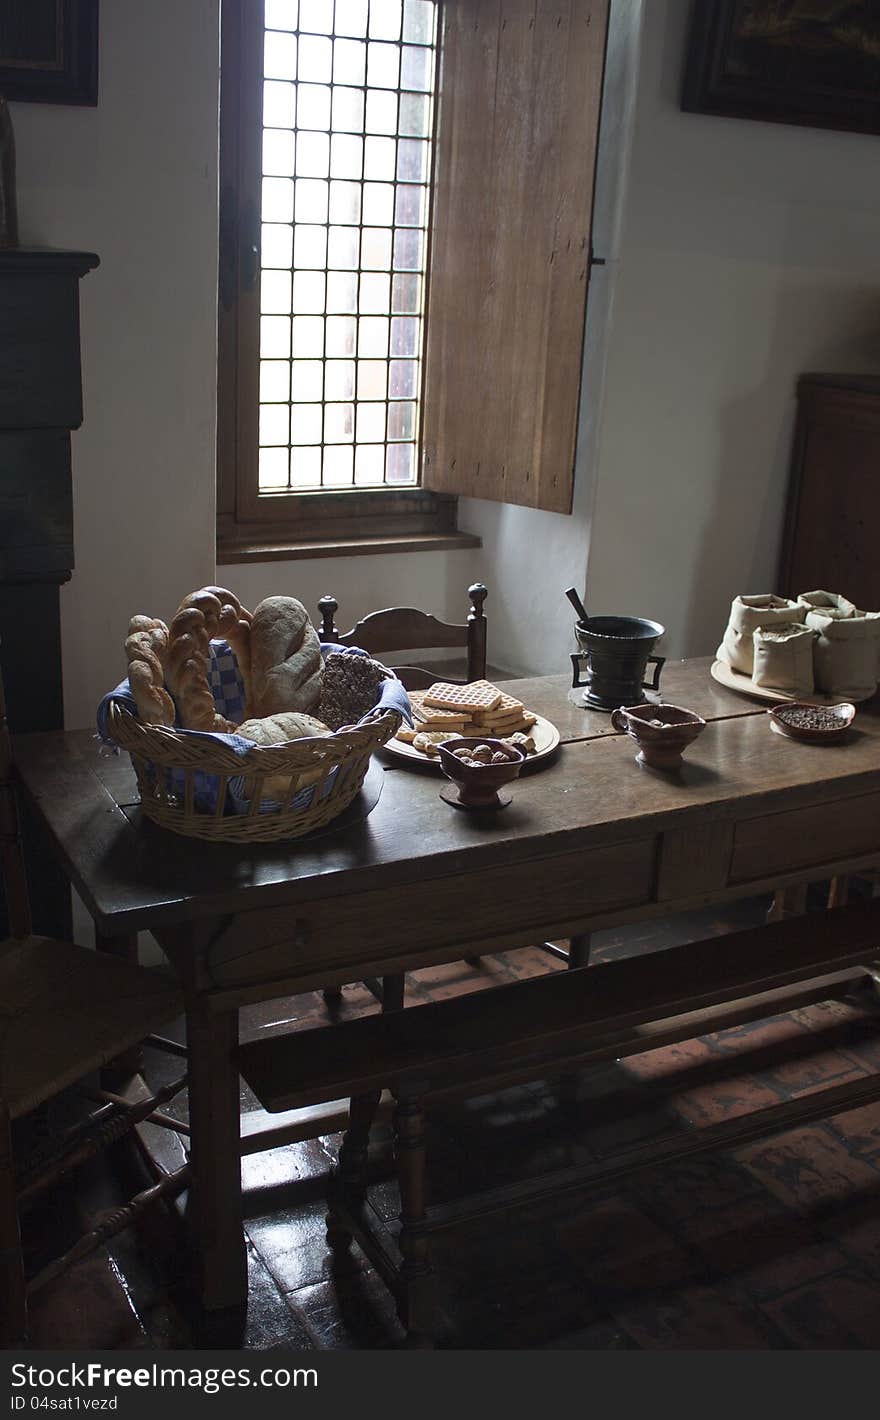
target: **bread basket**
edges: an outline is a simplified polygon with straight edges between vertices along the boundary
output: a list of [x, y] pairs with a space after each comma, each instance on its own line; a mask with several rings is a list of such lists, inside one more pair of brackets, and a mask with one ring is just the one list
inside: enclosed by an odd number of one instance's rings
[[[144, 815], [161, 826], [183, 835], [222, 842], [264, 842], [296, 838], [328, 824], [352, 802], [364, 782], [371, 755], [394, 735], [402, 720], [395, 709], [376, 709], [353, 727], [341, 729], [328, 736], [302, 738], [278, 745], [256, 746], [244, 753], [237, 752], [219, 736], [144, 723], [117, 703], [110, 703], [108, 714], [109, 738], [132, 757]], [[265, 784], [271, 777], [272, 795], [265, 795]]]

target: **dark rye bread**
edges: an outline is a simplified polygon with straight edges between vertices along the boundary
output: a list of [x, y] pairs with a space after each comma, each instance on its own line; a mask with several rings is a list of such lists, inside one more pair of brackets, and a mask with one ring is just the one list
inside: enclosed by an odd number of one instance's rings
[[316, 716], [333, 730], [354, 724], [377, 704], [381, 685], [386, 677], [385, 668], [371, 658], [330, 652], [324, 662], [321, 695], [314, 712]]

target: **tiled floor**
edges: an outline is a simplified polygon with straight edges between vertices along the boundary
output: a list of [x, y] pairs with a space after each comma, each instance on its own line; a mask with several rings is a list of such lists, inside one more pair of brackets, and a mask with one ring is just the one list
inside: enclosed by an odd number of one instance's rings
[[[527, 1348], [874, 1348], [880, 1345], [880, 1107], [873, 1106], [736, 1151], [640, 1176], [624, 1190], [563, 1199], [457, 1228], [437, 1248], [448, 1346]], [[627, 1146], [798, 1096], [809, 1089], [853, 1079], [880, 1069], [880, 1016], [869, 993], [849, 1001], [825, 1004], [582, 1072], [575, 1095], [552, 1085], [535, 1084], [434, 1115], [431, 1138], [433, 1196], [457, 1192], [467, 1183], [584, 1159], [606, 1159]], [[334, 1277], [324, 1243], [322, 1187], [338, 1138], [328, 1138], [244, 1160], [251, 1293], [246, 1332], [218, 1343], [246, 1347], [394, 1347], [402, 1336], [389, 1297], [373, 1271], [356, 1250], [345, 1272]], [[188, 1347], [195, 1339], [178, 1273], [180, 1253], [164, 1226], [143, 1235], [124, 1234], [45, 1292], [33, 1308], [33, 1342], [40, 1347]], [[421, 971], [407, 981], [410, 1004], [555, 968], [545, 953], [525, 951]], [[766, 902], [745, 902], [716, 915], [599, 934], [593, 960], [643, 952], [762, 919]], [[325, 1018], [322, 999], [310, 995], [248, 1012], [247, 1031], [307, 1027]], [[396, 1206], [386, 1134], [376, 1142], [374, 1203], [390, 1218]], [[66, 1211], [54, 1205], [28, 1226], [28, 1244], [36, 1249]], [[376, 1008], [364, 987], [347, 987], [341, 1008], [346, 1015]], [[107, 1195], [110, 1180], [98, 1173], [82, 1185], [91, 1207]]]

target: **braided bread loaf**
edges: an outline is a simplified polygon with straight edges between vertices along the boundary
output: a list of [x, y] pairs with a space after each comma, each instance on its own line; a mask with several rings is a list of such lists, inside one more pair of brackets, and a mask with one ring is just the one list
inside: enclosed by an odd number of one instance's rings
[[[186, 605], [179, 609], [171, 623], [165, 662], [166, 683], [177, 703], [181, 724], [185, 729], [208, 731], [228, 732], [235, 728], [233, 723], [217, 713], [209, 681], [210, 658], [210, 628], [219, 621], [220, 602], [212, 596], [202, 605]], [[192, 596], [198, 598], [203, 594], [197, 593]]]
[[138, 615], [131, 618], [125, 649], [129, 665], [128, 672], [129, 684], [137, 706], [139, 716], [145, 723], [173, 726], [175, 718], [174, 702], [164, 687], [164, 662], [169, 640], [169, 628], [161, 620]]
[[261, 718], [285, 711], [310, 712], [316, 705], [321, 693], [322, 669], [320, 643], [303, 604], [294, 598], [277, 596], [264, 599], [255, 609], [250, 627], [251, 677], [251, 696], [248, 707], [251, 718]]

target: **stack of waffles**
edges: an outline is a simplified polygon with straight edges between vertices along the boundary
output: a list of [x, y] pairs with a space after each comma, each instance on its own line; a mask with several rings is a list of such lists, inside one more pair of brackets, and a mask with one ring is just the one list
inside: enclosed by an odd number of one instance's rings
[[462, 685], [438, 681], [427, 690], [408, 692], [413, 712], [414, 728], [402, 727], [397, 736], [430, 756], [436, 752], [436, 745], [449, 737], [485, 735], [494, 738], [507, 738], [513, 735], [526, 736], [536, 722], [536, 716], [525, 708], [522, 702], [485, 680], [479, 680]]

